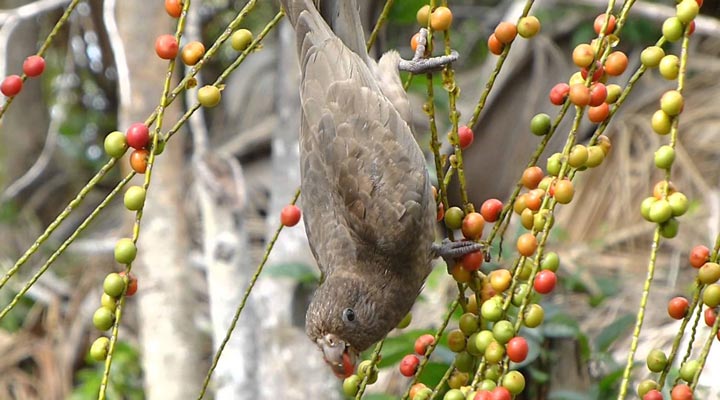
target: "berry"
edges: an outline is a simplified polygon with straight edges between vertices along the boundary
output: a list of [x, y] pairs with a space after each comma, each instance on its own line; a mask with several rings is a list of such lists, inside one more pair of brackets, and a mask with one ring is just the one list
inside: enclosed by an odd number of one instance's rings
[[202, 58], [205, 53], [205, 49], [204, 45], [200, 42], [196, 41], [192, 41], [184, 46], [181, 53], [181, 58], [183, 62], [187, 65], [192, 66], [197, 64]]
[[651, 126], [654, 132], [660, 135], [666, 135], [671, 132], [672, 124], [672, 118], [666, 113], [662, 110], [658, 110], [651, 116]]
[[506, 373], [502, 380], [502, 387], [503, 387], [509, 390], [511, 394], [516, 395], [520, 394], [524, 390], [525, 386], [525, 379], [521, 372], [514, 370]]
[[129, 238], [122, 238], [117, 241], [115, 247], [114, 252], [114, 256], [116, 261], [121, 264], [130, 264], [135, 258], [137, 254], [137, 248], [134, 242]]
[[571, 150], [568, 156], [568, 163], [571, 167], [575, 168], [579, 168], [585, 164], [587, 160], [588, 156], [588, 152], [587, 147], [581, 144], [575, 144]]
[[421, 27], [427, 27], [428, 25], [430, 14], [430, 7], [429, 5], [425, 5], [419, 9], [418, 10], [416, 14], [416, 19], [418, 23]]
[[[137, 278], [131, 272], [128, 276], [128, 278], [127, 289], [125, 295], [129, 297], [134, 295], [137, 291], [138, 285]], [[125, 275], [125, 271], [122, 271], [118, 274], [122, 277], [126, 276]]]
[[497, 55], [501, 55], [504, 50], [504, 44], [498, 40], [494, 33], [488, 37], [487, 46], [488, 44], [488, 49], [492, 54]]
[[544, 176], [543, 172], [541, 168], [537, 166], [533, 166], [525, 169], [522, 175], [521, 180], [524, 186], [529, 189], [535, 189], [538, 185]]
[[484, 255], [482, 251], [476, 251], [467, 254], [463, 256], [460, 263], [463, 269], [470, 272], [478, 270], [482, 264], [484, 260]]
[[477, 331], [479, 327], [478, 322], [478, 316], [475, 314], [467, 312], [461, 316], [458, 324], [459, 328], [466, 336], [470, 336]]
[[23, 86], [23, 82], [19, 75], [9, 75], [4, 79], [0, 85], [0, 91], [4, 95], [8, 97], [12, 97], [17, 95], [21, 91]]
[[551, 90], [549, 96], [550, 102], [555, 105], [562, 105], [568, 97], [570, 90], [570, 86], [565, 83], [557, 83]]
[[551, 119], [549, 115], [544, 113], [539, 113], [532, 118], [530, 124], [530, 129], [533, 134], [539, 136], [543, 136], [550, 132], [551, 124]]
[[712, 327], [714, 325], [717, 318], [717, 314], [714, 309], [710, 308], [707, 308], [704, 312], [704, 320], [705, 322], [708, 327]]
[[535, 253], [536, 248], [537, 250], [538, 243], [536, 237], [531, 233], [525, 233], [518, 238], [517, 243], [517, 249], [519, 253], [523, 256], [528, 257]]
[[123, 278], [117, 273], [110, 273], [105, 277], [103, 284], [103, 289], [104, 293], [111, 297], [116, 298], [120, 296], [125, 288], [125, 283]]
[[503, 269], [493, 270], [489, 275], [491, 287], [498, 293], [502, 293], [510, 287], [512, 279], [512, 275], [509, 270]]
[[663, 400], [663, 396], [661, 392], [660, 393], [657, 389], [653, 389], [648, 392], [642, 397], [642, 400]]
[[649, 392], [653, 390], [658, 390], [658, 383], [652, 380], [648, 379], [643, 381], [639, 384], [637, 388], [637, 392], [639, 396], [643, 396]]
[[683, 25], [679, 18], [675, 17], [670, 17], [664, 21], [662, 27], [662, 31], [663, 35], [668, 41], [673, 42], [677, 41], [682, 38], [683, 34]]
[[398, 324], [396, 327], [396, 329], [402, 329], [407, 328], [410, 324], [412, 320], [412, 313], [408, 313]]
[[90, 351], [90, 357], [95, 361], [100, 361], [104, 360], [107, 356], [109, 349], [110, 340], [106, 337], [100, 337], [95, 340], [91, 346]]
[[498, 386], [491, 391], [492, 395], [491, 399], [494, 400], [510, 400], [512, 399], [512, 395], [510, 391], [506, 388], [503, 386]]
[[130, 158], [130, 164], [132, 169], [137, 173], [144, 174], [147, 168], [148, 164], [149, 152], [145, 149], [141, 149], [139, 150], [135, 150], [131, 153]]
[[108, 295], [107, 293], [103, 293], [101, 297], [101, 306], [105, 307], [109, 309], [113, 312], [115, 312], [117, 304], [117, 299], [113, 297]]
[[707, 285], [712, 284], [716, 282], [720, 279], [720, 266], [716, 263], [712, 262], [708, 262], [701, 266], [698, 272], [698, 278], [701, 283]]
[[[602, 27], [607, 19], [607, 14], [603, 13], [603, 14], [598, 15], [594, 21], [593, 26], [594, 29], [597, 34], [600, 34]], [[604, 32], [606, 35], [610, 34], [614, 31], [616, 23], [616, 18], [611, 14], [609, 17], [609, 21], [607, 22], [607, 26]]]
[[464, 216], [464, 212], [459, 207], [453, 206], [448, 209], [445, 214], [445, 225], [450, 229], [454, 230], [462, 228], [462, 223]]
[[589, 105], [595, 107], [599, 106], [605, 102], [607, 98], [608, 93], [607, 88], [603, 83], [597, 82], [590, 87], [590, 100]]
[[416, 339], [414, 346], [415, 351], [417, 355], [424, 356], [428, 348], [428, 347], [435, 344], [435, 339], [433, 335], [429, 334], [424, 334]]
[[540, 305], [536, 304], [531, 304], [524, 310], [524, 317], [523, 321], [525, 325], [529, 328], [534, 328], [538, 326], [543, 322], [544, 318], [544, 310]]
[[555, 192], [551, 194], [559, 204], [567, 204], [571, 202], [574, 196], [574, 187], [571, 181], [565, 179], [557, 181], [554, 185], [551, 186], [551, 191], [552, 193], [553, 187]]
[[710, 284], [704, 289], [703, 294], [703, 303], [710, 308], [714, 308], [720, 305], [720, 285], [716, 284]]
[[693, 400], [694, 398], [692, 389], [688, 385], [684, 384], [678, 384], [674, 386], [671, 392], [671, 400]]
[[662, 350], [658, 349], [653, 349], [647, 356], [646, 362], [648, 369], [652, 372], [659, 372], [664, 370], [667, 365], [668, 361], [666, 354]]
[[465, 350], [466, 346], [466, 342], [467, 340], [465, 334], [461, 330], [458, 329], [448, 332], [448, 348], [452, 351], [457, 353]]
[[252, 32], [246, 29], [239, 29], [232, 34], [230, 38], [232, 48], [237, 51], [243, 51], [252, 43], [253, 37]]
[[687, 299], [683, 297], [675, 297], [669, 301], [667, 309], [669, 316], [677, 320], [683, 319], [687, 314], [689, 307], [689, 303]]
[[289, 227], [295, 226], [299, 221], [301, 217], [301, 212], [300, 208], [295, 205], [286, 205], [281, 211], [280, 218], [282, 225]]
[[175, 58], [177, 55], [179, 47], [177, 39], [172, 35], [167, 34], [159, 36], [156, 40], [155, 45], [155, 50], [157, 55], [162, 59], [169, 60]]
[[569, 94], [569, 98], [572, 103], [577, 106], [583, 107], [589, 104], [591, 99], [590, 90], [583, 84], [575, 84], [570, 87]]
[[590, 44], [583, 43], [576, 46], [573, 51], [572, 56], [573, 62], [580, 68], [589, 68], [592, 64], [595, 58], [595, 54], [594, 50]]
[[609, 105], [607, 103], [603, 103], [598, 106], [594, 107], [590, 107], [588, 110], [588, 118], [591, 122], [596, 123], [600, 123], [604, 121], [608, 118], [610, 111]]
[[500, 320], [502, 316], [503, 312], [502, 303], [502, 299], [498, 296], [494, 296], [481, 304], [481, 315], [483, 319], [493, 322]]
[[500, 362], [504, 358], [505, 354], [505, 349], [503, 345], [496, 341], [490, 342], [485, 350], [484, 355], [487, 362], [493, 364]]
[[29, 77], [36, 77], [42, 74], [45, 68], [45, 61], [43, 57], [37, 55], [33, 55], [26, 58], [23, 63], [23, 72]]
[[535, 278], [533, 285], [535, 291], [541, 294], [547, 294], [553, 291], [557, 282], [557, 277], [555, 273], [549, 270], [543, 270], [538, 272]]
[[97, 330], [105, 331], [111, 328], [114, 322], [114, 313], [110, 309], [103, 307], [99, 307], [93, 315], [93, 324]]
[[414, 52], [417, 50], [418, 42], [420, 38], [420, 33], [417, 33], [412, 36], [410, 43], [411, 48], [413, 51]]
[[486, 222], [493, 222], [497, 221], [502, 211], [503, 205], [501, 201], [495, 198], [491, 198], [483, 202], [480, 212]]
[[642, 51], [640, 57], [642, 65], [648, 68], [654, 68], [659, 66], [661, 61], [665, 56], [665, 52], [661, 47], [657, 46], [649, 46]]
[[672, 165], [675, 159], [675, 152], [674, 148], [668, 145], [662, 145], [654, 154], [654, 162], [656, 167], [662, 169], [669, 169]]
[[680, 62], [679, 58], [675, 55], [670, 54], [662, 57], [659, 63], [659, 71], [663, 78], [670, 80], [674, 80], [678, 78], [679, 72]]
[[524, 38], [530, 38], [536, 35], [540, 31], [541, 27], [540, 22], [537, 17], [533, 16], [528, 16], [519, 19], [517, 27], [517, 31], [520, 36]]
[[676, 16], [683, 24], [687, 24], [693, 21], [698, 14], [700, 7], [695, 0], [682, 0], [676, 7]]
[[181, 0], [165, 0], [165, 9], [168, 15], [169, 15], [174, 18], [178, 18], [181, 16], [183, 5]]
[[474, 138], [474, 134], [472, 130], [468, 127], [463, 125], [458, 128], [458, 136], [459, 144], [462, 149], [465, 149], [470, 146], [473, 142]]
[[420, 362], [419, 358], [413, 354], [408, 354], [401, 360], [399, 368], [402, 375], [408, 377], [413, 376], [416, 372]]
[[146, 196], [146, 191], [143, 187], [139, 186], [132, 186], [128, 188], [124, 196], [124, 204], [127, 209], [131, 211], [137, 211], [143, 208]]
[[343, 392], [346, 396], [351, 397], [355, 397], [359, 389], [360, 384], [362, 380], [358, 375], [353, 374], [348, 377], [344, 379], [342, 386]]
[[508, 358], [512, 361], [518, 363], [523, 362], [526, 358], [529, 351], [529, 347], [527, 341], [522, 336], [518, 336], [513, 338], [506, 344]]
[[517, 29], [516, 25], [510, 22], [502, 22], [495, 28], [494, 33], [495, 37], [503, 44], [508, 44], [512, 42], [515, 38], [517, 34]]
[[438, 31], [442, 31], [446, 30], [451, 26], [453, 18], [452, 11], [448, 8], [443, 6], [439, 6], [433, 11], [430, 16], [430, 26], [433, 30]]
[[110, 157], [115, 158], [119, 158], [123, 156], [129, 147], [127, 141], [126, 137], [124, 133], [118, 131], [114, 131], [107, 135], [104, 141], [104, 150]]
[[604, 68], [606, 73], [611, 76], [618, 76], [622, 74], [626, 69], [628, 65], [628, 58], [626, 54], [621, 51], [614, 51], [608, 55], [605, 64]]
[[684, 105], [684, 102], [682, 94], [676, 90], [669, 90], [663, 94], [661, 98], [660, 103], [661, 110], [670, 116], [675, 116], [681, 113]]
[[198, 100], [201, 105], [208, 108], [215, 107], [220, 102], [221, 98], [221, 93], [219, 88], [213, 85], [206, 85], [198, 90]]
[[507, 343], [513, 338], [515, 334], [513, 324], [509, 321], [505, 320], [501, 320], [494, 324], [492, 331], [493, 332], [493, 336], [497, 342], [503, 345]]
[[615, 84], [611, 84], [606, 86], [607, 94], [607, 98], [606, 96], [605, 102], [609, 104], [613, 104], [618, 100], [622, 93], [622, 89], [619, 85]]
[[692, 382], [695, 375], [699, 368], [699, 364], [698, 360], [690, 360], [684, 363], [683, 363], [681, 367], [679, 372], [680, 378], [684, 380], [689, 383]]
[[143, 123], [137, 122], [139, 123], [134, 123], [128, 128], [126, 132], [126, 136], [127, 142], [129, 146], [135, 149], [142, 149], [146, 148], [150, 141], [149, 128]]
[[475, 212], [471, 212], [466, 215], [463, 219], [461, 229], [464, 236], [469, 239], [479, 239], [482, 235], [485, 221], [483, 217], [480, 213]]
[[689, 255], [689, 261], [691, 266], [695, 268], [700, 268], [706, 263], [709, 258], [710, 252], [709, 248], [703, 245], [697, 245], [693, 247]]

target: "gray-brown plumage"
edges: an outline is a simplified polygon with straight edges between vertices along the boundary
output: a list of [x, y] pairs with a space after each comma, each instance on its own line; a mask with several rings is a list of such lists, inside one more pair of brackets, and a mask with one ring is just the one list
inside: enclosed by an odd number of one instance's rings
[[436, 211], [424, 158], [404, 117], [409, 116], [409, 107], [398, 76], [397, 66], [400, 59], [397, 53], [389, 53], [377, 64], [367, 55], [354, 1], [337, 1], [337, 10], [323, 10], [343, 39], [338, 38], [309, 0], [281, 0], [297, 33], [297, 45], [302, 74], [301, 87], [302, 119], [300, 136], [302, 195], [304, 218], [310, 246], [324, 277], [312, 300], [306, 315], [306, 333], [322, 349], [325, 359], [339, 377], [351, 374], [356, 355], [381, 339], [407, 314], [419, 293], [430, 268]]

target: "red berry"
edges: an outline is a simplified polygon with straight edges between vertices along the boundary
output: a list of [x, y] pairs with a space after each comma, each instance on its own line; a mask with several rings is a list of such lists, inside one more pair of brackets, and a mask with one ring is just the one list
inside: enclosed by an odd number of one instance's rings
[[[604, 24], [607, 17], [605, 13], [604, 13], [597, 16], [594, 22], [593, 26], [596, 33], [599, 34]], [[606, 29], [604, 33], [609, 34], [613, 32], [615, 28], [616, 22], [616, 18], [612, 15], [610, 15], [608, 24]]]
[[165, 7], [166, 11], [170, 16], [174, 18], [178, 18], [181, 16], [183, 5], [181, 1], [179, 0], [165, 0]]
[[567, 97], [569, 93], [570, 89], [569, 85], [565, 83], [558, 83], [550, 90], [549, 98], [552, 104], [557, 105], [562, 105]]
[[0, 91], [4, 95], [8, 97], [12, 97], [18, 94], [21, 90], [23, 86], [23, 82], [19, 75], [10, 75], [5, 78], [0, 85]]
[[707, 308], [704, 313], [704, 320], [707, 326], [712, 327], [714, 324], [717, 318], [717, 314], [714, 309], [710, 308]]
[[591, 99], [590, 90], [583, 84], [578, 83], [571, 86], [569, 93], [569, 97], [571, 102], [575, 105], [582, 107], [588, 105]]
[[698, 245], [693, 247], [689, 255], [689, 261], [691, 266], [695, 268], [699, 268], [707, 262], [709, 258], [710, 252], [709, 248], [703, 245]]
[[[596, 82], [600, 80], [605, 72], [605, 70], [602, 64], [601, 65], [599, 61], [596, 61], [595, 64], [596, 67], [592, 77], [592, 82]], [[583, 79], [587, 79], [587, 78], [589, 71], [587, 68], [582, 68], [580, 72]]]
[[671, 400], [693, 400], [694, 397], [692, 389], [686, 384], [679, 384], [672, 388], [671, 395]]
[[535, 278], [534, 283], [534, 288], [538, 293], [545, 294], [552, 292], [557, 282], [557, 276], [553, 271], [549, 270], [543, 270], [538, 272]]
[[463, 219], [461, 229], [464, 236], [469, 239], [479, 239], [482, 235], [485, 221], [481, 214], [476, 212], [471, 212], [466, 215]]
[[179, 49], [178, 41], [174, 36], [169, 34], [159, 36], [156, 40], [155, 45], [155, 49], [156, 53], [160, 58], [168, 60], [172, 59], [176, 57]]
[[614, 51], [608, 55], [605, 64], [605, 71], [608, 75], [613, 76], [618, 76], [622, 74], [626, 69], [629, 63], [627, 55], [621, 51]]
[[604, 103], [607, 97], [607, 89], [605, 85], [600, 82], [595, 82], [590, 88], [590, 101], [589, 105], [595, 107], [600, 105]]
[[493, 400], [492, 393], [489, 391], [485, 390], [481, 390], [477, 392], [473, 398], [473, 400]]
[[482, 264], [484, 260], [484, 256], [482, 251], [478, 251], [469, 253], [462, 257], [461, 261], [463, 269], [467, 271], [475, 271], [479, 269]]
[[459, 144], [462, 149], [465, 149], [471, 145], [474, 139], [474, 134], [472, 130], [468, 127], [463, 125], [458, 128], [458, 134]]
[[487, 43], [488, 47], [488, 48], [491, 53], [495, 55], [501, 55], [504, 50], [505, 45], [501, 42], [498, 39], [494, 33], [489, 36]]
[[502, 211], [503, 205], [501, 201], [494, 198], [492, 198], [487, 200], [482, 204], [480, 212], [485, 221], [489, 222], [493, 222], [497, 221]]
[[413, 376], [416, 372], [420, 362], [419, 358], [413, 354], [406, 355], [401, 361], [399, 368], [402, 375], [409, 377]]
[[146, 148], [150, 140], [149, 131], [148, 127], [143, 123], [134, 123], [127, 129], [126, 134], [126, 139], [129, 146], [135, 149], [141, 149]]
[[299, 221], [301, 217], [301, 210], [295, 205], [287, 205], [281, 210], [281, 214], [280, 216], [281, 222], [284, 226], [291, 227], [296, 225]]
[[426, 354], [427, 348], [435, 343], [435, 339], [433, 335], [429, 334], [424, 334], [416, 339], [414, 346], [415, 351], [418, 355], [423, 356]]
[[23, 72], [29, 77], [35, 77], [40, 75], [43, 73], [45, 66], [45, 61], [41, 56], [33, 55], [26, 58], [23, 64]]
[[[128, 296], [133, 296], [137, 291], [138, 285], [137, 278], [131, 273], [130, 272], [128, 279], [128, 284], [127, 289], [125, 295]], [[120, 276], [125, 276], [125, 271], [118, 272]]]
[[588, 107], [588, 118], [591, 122], [596, 123], [600, 123], [604, 121], [608, 118], [610, 111], [609, 105], [606, 103], [602, 103], [598, 106], [594, 107]]
[[648, 392], [642, 397], [642, 400], [663, 400], [663, 397], [661, 393], [657, 389], [653, 389]]
[[509, 390], [506, 388], [502, 386], [498, 386], [491, 391], [492, 395], [491, 399], [494, 400], [511, 400], [512, 396]]
[[689, 303], [687, 299], [683, 297], [675, 297], [669, 301], [667, 308], [668, 314], [674, 319], [679, 320], [684, 318], [687, 314], [689, 307]]
[[520, 336], [516, 336], [509, 340], [506, 346], [506, 352], [510, 360], [514, 362], [519, 363], [525, 360], [527, 356], [529, 351], [529, 347], [527, 342], [524, 338]]

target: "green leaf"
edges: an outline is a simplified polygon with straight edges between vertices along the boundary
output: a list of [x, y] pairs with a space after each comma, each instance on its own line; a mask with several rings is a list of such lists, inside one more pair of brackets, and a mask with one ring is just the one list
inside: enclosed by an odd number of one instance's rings
[[440, 381], [449, 367], [449, 364], [446, 364], [434, 362], [429, 362], [426, 366], [421, 375], [419, 381], [425, 383], [429, 387], [435, 387]]
[[594, 342], [596, 352], [606, 352], [613, 343], [635, 323], [635, 316], [629, 314], [625, 314], [604, 328], [596, 338]]
[[269, 276], [276, 277], [289, 278], [301, 283], [319, 283], [319, 274], [316, 268], [315, 268], [303, 263], [280, 263], [270, 265], [265, 269], [265, 273]]
[[[397, 363], [406, 355], [414, 352], [414, 343], [418, 336], [428, 332], [424, 330], [411, 330], [413, 331], [408, 331], [398, 336], [390, 337], [386, 338], [381, 352], [382, 358], [378, 365], [379, 368], [384, 368], [392, 366]], [[373, 350], [372, 346], [362, 357], [369, 360]]]
[[400, 24], [411, 24], [416, 23], [416, 15], [418, 10], [423, 6], [429, 3], [427, 0], [404, 0], [395, 2], [389, 13], [389, 18], [393, 23]]

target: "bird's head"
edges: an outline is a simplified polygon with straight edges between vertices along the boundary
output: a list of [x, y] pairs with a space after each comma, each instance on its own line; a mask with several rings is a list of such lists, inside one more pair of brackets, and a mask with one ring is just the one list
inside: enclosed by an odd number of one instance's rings
[[316, 291], [306, 314], [306, 331], [311, 340], [316, 343], [323, 353], [324, 358], [338, 378], [346, 378], [353, 373], [359, 353], [381, 339], [397, 324], [404, 314], [397, 319], [394, 312], [377, 312], [383, 305], [382, 291], [358, 278], [330, 275]]

